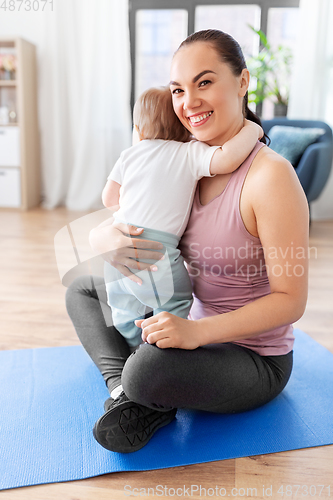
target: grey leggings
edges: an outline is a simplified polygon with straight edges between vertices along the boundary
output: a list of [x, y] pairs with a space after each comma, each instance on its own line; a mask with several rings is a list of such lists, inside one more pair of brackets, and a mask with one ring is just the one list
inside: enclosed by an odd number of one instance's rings
[[187, 408], [222, 413], [232, 413], [246, 411], [260, 406], [270, 401], [280, 393], [288, 382], [292, 370], [293, 352], [279, 356], [262, 356], [249, 349], [230, 343], [212, 344], [200, 347], [194, 350], [186, 350], [174, 348], [161, 349], [154, 345], [142, 344], [132, 355], [126, 341], [113, 326], [107, 326], [103, 312], [108, 308], [103, 278], [87, 276], [82, 276], [74, 281], [67, 291], [66, 298], [67, 311], [73, 323], [81, 343], [99, 369], [110, 391], [121, 384], [127, 396], [132, 400], [145, 406], [162, 410], [173, 408]]

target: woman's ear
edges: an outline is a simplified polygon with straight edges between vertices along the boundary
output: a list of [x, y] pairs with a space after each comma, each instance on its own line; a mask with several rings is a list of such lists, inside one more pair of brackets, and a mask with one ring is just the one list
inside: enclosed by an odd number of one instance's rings
[[249, 72], [247, 68], [244, 68], [240, 76], [240, 80], [239, 96], [244, 97], [247, 91], [249, 86], [250, 76]]

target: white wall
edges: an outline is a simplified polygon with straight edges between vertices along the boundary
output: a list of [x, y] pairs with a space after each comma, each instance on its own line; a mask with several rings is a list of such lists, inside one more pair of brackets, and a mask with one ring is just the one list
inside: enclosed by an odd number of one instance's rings
[[[39, 53], [42, 46], [42, 42], [44, 33], [44, 20], [46, 13], [44, 12], [26, 12], [22, 11], [18, 12], [17, 11], [11, 12], [7, 10], [6, 12], [1, 10], [0, 17], [0, 37], [13, 37], [18, 36], [27, 40], [37, 46], [37, 52]], [[15, 2], [18, 9], [19, 3]]]
[[39, 40], [39, 33], [41, 30], [42, 24], [42, 20], [45, 14], [42, 12], [26, 12], [22, 10], [21, 12], [13, 11], [15, 12], [5, 11], [1, 10], [0, 19], [0, 36], [21, 36], [27, 39], [33, 43], [37, 43]]
[[311, 215], [313, 220], [333, 220], [333, 165], [332, 167], [331, 173], [327, 183], [323, 191], [318, 199], [311, 203]]

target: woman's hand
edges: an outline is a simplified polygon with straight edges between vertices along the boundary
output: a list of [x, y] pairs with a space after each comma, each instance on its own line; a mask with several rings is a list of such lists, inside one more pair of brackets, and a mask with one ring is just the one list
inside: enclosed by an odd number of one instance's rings
[[[138, 236], [143, 233], [144, 229], [121, 223], [113, 224], [113, 219], [111, 218], [91, 230], [89, 239], [91, 247], [97, 252], [102, 255], [103, 259], [109, 263], [125, 276], [138, 284], [142, 284], [142, 280], [134, 274], [132, 270], [140, 270], [149, 269], [155, 272], [158, 268], [154, 263], [163, 257], [163, 253], [154, 251], [154, 249], [159, 250], [163, 249], [162, 243], [136, 238], [131, 238], [131, 236]], [[153, 261], [149, 263], [142, 262], [142, 259]]]
[[144, 320], [136, 320], [135, 325], [142, 328], [142, 340], [150, 344], [156, 344], [157, 347], [162, 348], [178, 348], [192, 350], [200, 346], [200, 327], [198, 322], [181, 318], [165, 311]]

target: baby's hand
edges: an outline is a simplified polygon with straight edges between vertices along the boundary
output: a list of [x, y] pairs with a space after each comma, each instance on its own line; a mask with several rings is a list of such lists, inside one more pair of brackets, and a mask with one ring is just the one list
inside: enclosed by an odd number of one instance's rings
[[258, 139], [260, 139], [263, 137], [264, 133], [264, 132], [261, 126], [254, 122], [250, 120], [246, 119], [244, 119], [244, 126], [250, 126], [256, 129], [258, 135]]

